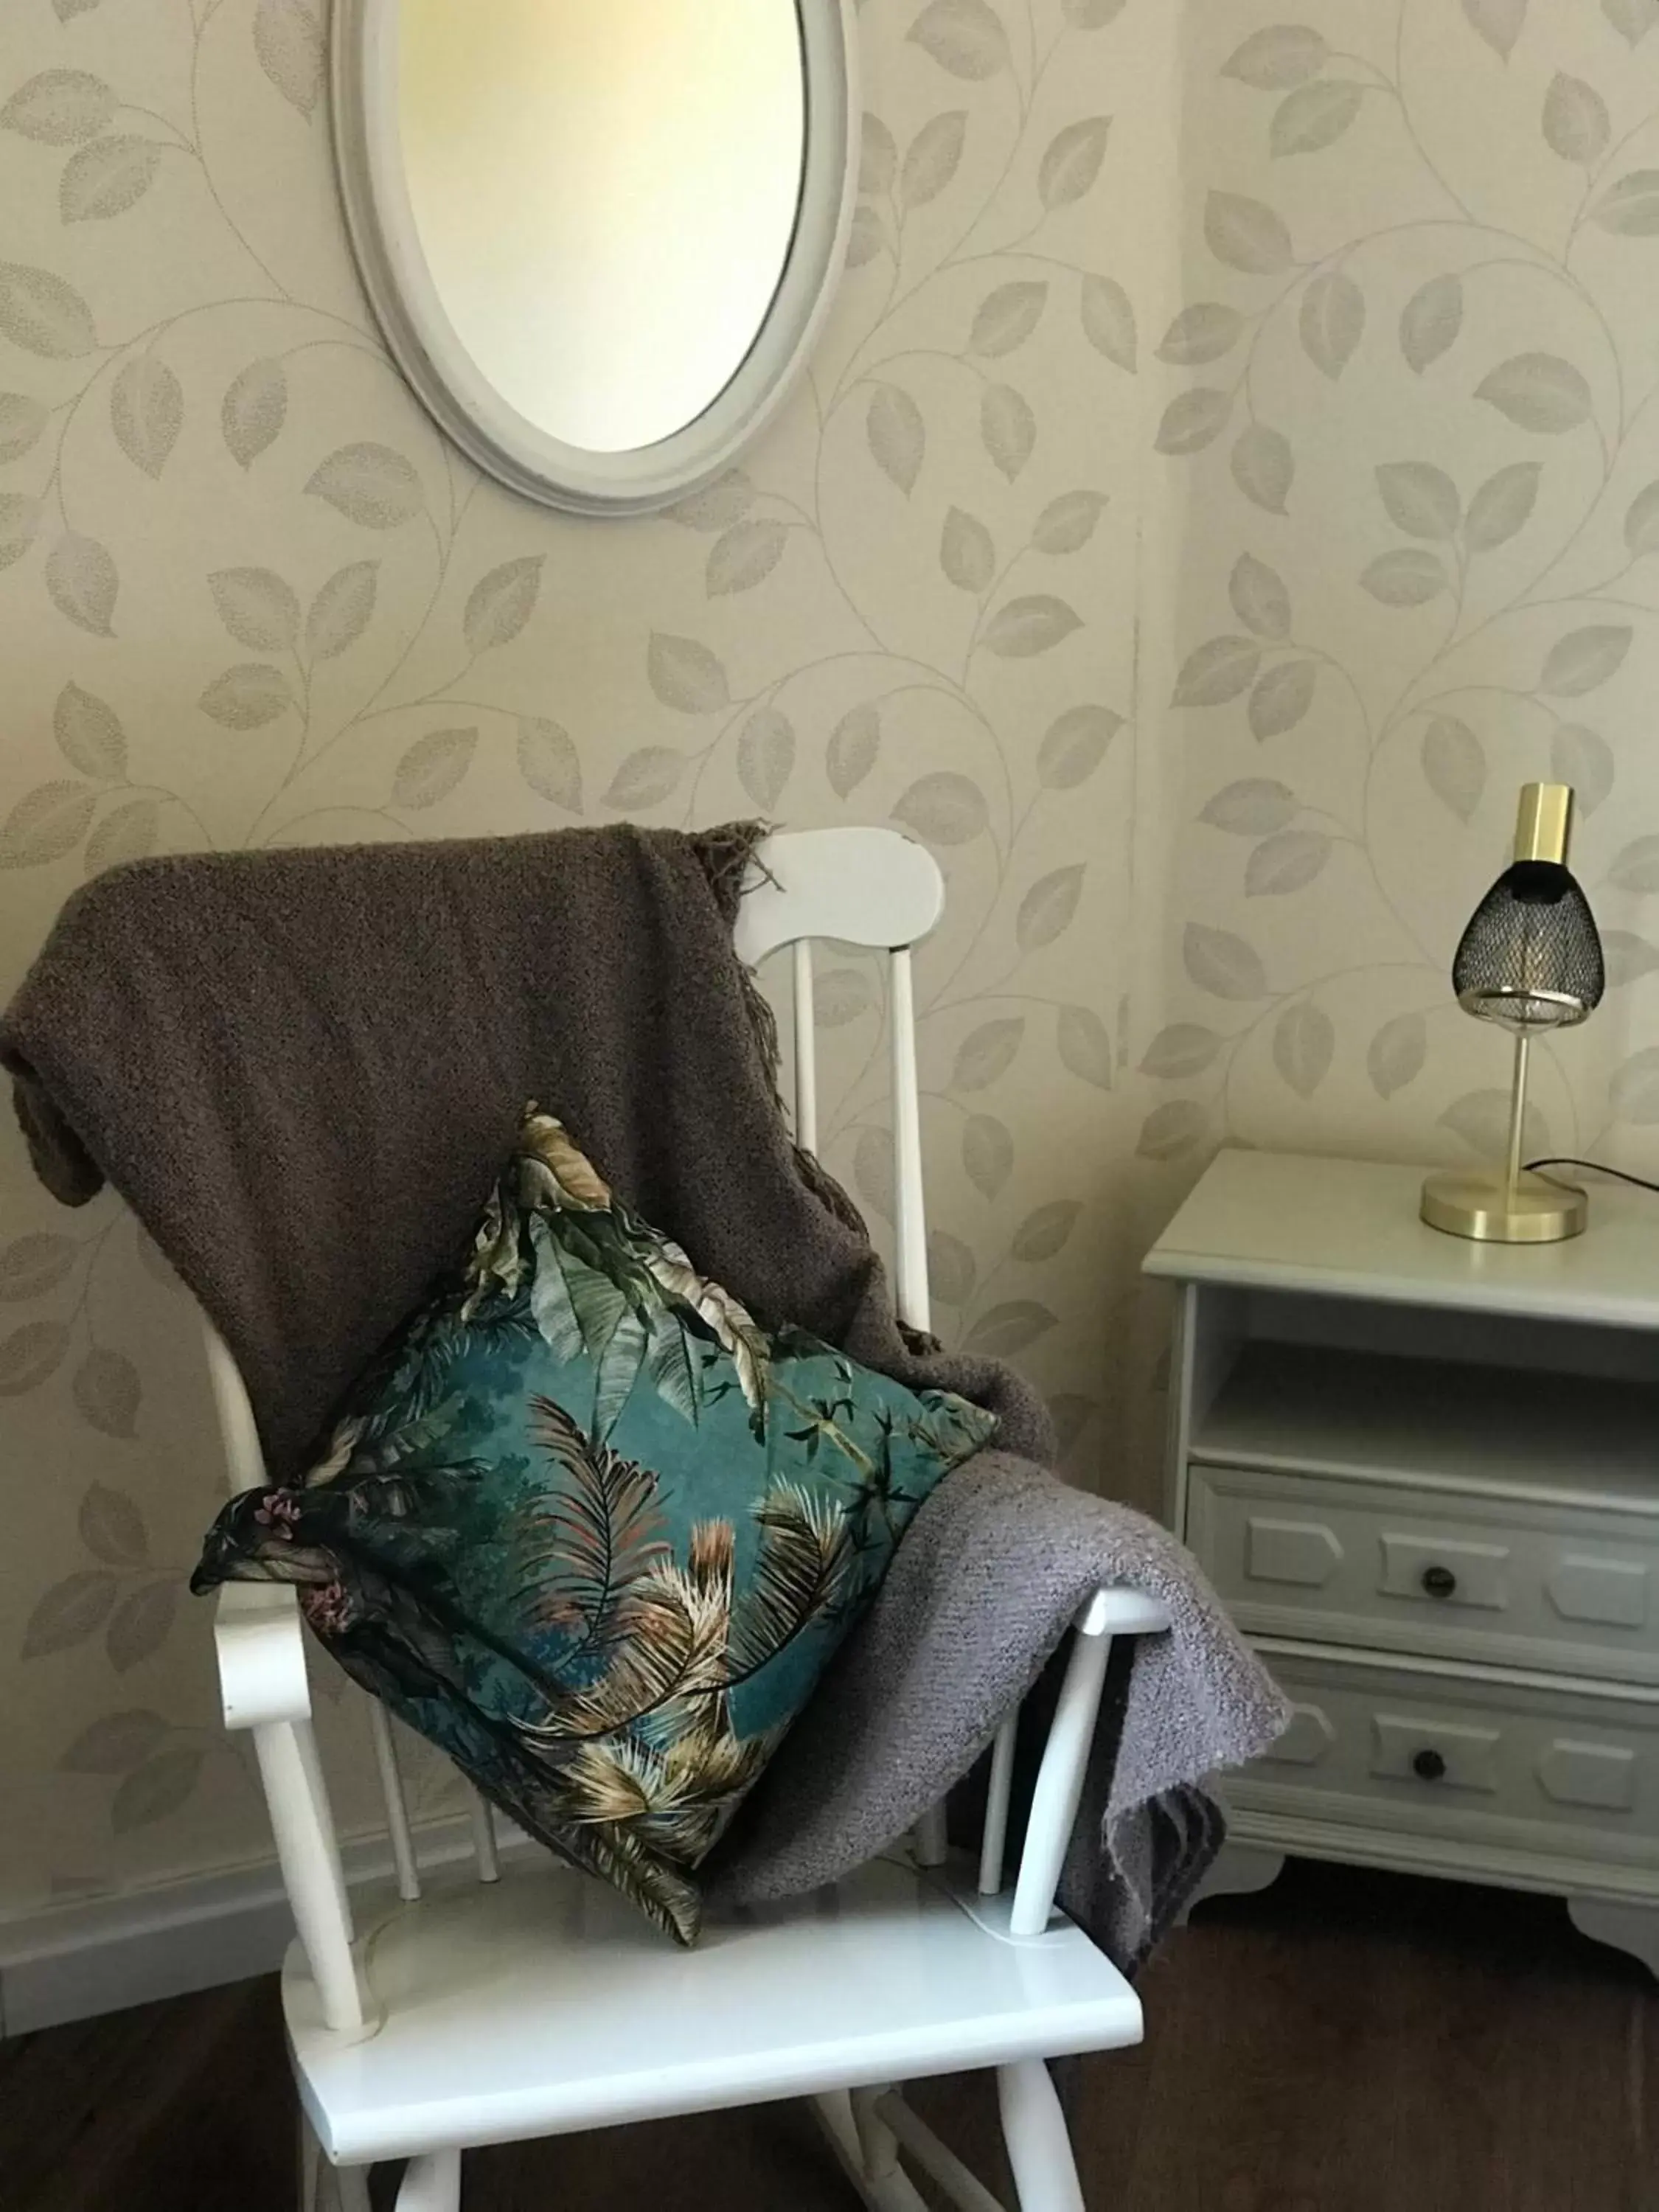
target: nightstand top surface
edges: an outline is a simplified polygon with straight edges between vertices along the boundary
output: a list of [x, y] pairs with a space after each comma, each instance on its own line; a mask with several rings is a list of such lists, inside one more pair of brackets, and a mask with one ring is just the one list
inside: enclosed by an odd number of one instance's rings
[[1229, 1149], [1218, 1154], [1146, 1259], [1146, 1272], [1160, 1277], [1659, 1329], [1659, 1196], [1589, 1178], [1589, 1224], [1583, 1237], [1554, 1245], [1523, 1248], [1476, 1243], [1431, 1229], [1418, 1218], [1424, 1167]]

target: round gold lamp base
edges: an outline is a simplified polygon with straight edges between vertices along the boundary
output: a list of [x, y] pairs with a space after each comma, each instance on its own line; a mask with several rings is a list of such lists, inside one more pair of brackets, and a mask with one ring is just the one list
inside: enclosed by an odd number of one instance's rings
[[1422, 1191], [1421, 1218], [1437, 1230], [1475, 1241], [1516, 1244], [1547, 1243], [1566, 1240], [1582, 1233], [1587, 1223], [1587, 1194], [1580, 1188], [1523, 1172], [1511, 1188], [1502, 1176], [1442, 1173], [1428, 1176]]

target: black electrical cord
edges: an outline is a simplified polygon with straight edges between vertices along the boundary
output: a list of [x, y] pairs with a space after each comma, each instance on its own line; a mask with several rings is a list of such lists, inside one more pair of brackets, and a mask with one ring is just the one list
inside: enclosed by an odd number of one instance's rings
[[1650, 1192], [1659, 1193], [1659, 1182], [1641, 1177], [1620, 1169], [1590, 1160], [1563, 1156], [1534, 1159], [1525, 1164], [1525, 1172], [1535, 1172], [1554, 1167], [1573, 1167], [1613, 1177], [1624, 1182]]

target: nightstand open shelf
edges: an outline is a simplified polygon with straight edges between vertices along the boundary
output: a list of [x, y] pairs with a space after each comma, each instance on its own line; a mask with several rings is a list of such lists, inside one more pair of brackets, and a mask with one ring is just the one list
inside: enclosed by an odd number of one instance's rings
[[1588, 1234], [1571, 1246], [1526, 1251], [1466, 1245], [1416, 1219], [1419, 1170], [1230, 1152], [1218, 1158], [1148, 1259], [1148, 1269], [1182, 1285], [1172, 1382], [1170, 1516], [1294, 1701], [1294, 1724], [1273, 1753], [1227, 1784], [1232, 1838], [1206, 1893], [1261, 1886], [1292, 1852], [1562, 1893], [1583, 1930], [1633, 1952], [1659, 1973], [1659, 1198], [1596, 1191]]

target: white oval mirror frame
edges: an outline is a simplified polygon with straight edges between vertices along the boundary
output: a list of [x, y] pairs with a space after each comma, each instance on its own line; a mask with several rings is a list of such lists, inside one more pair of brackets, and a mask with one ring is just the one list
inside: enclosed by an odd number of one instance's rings
[[686, 495], [724, 472], [778, 408], [809, 356], [844, 261], [858, 179], [855, 0], [779, 0], [797, 10], [805, 94], [805, 143], [798, 220], [779, 283], [755, 339], [731, 380], [696, 418], [656, 444], [605, 453], [564, 442], [533, 422], [505, 399], [477, 367], [447, 313], [421, 245], [404, 162], [398, 80], [399, 0], [336, 0], [331, 59], [335, 143], [343, 204], [362, 279], [391, 349], [414, 391], [443, 430], [478, 465], [524, 496], [590, 516], [646, 514]]

